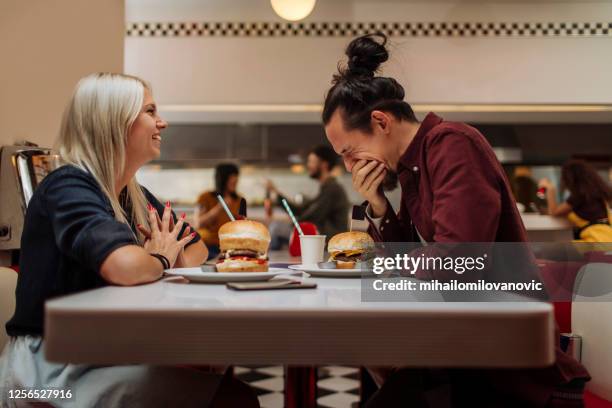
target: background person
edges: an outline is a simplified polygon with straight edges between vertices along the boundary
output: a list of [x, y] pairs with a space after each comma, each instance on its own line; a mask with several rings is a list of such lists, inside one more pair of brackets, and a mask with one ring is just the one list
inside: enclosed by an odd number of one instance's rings
[[[320, 234], [327, 235], [327, 240], [338, 233], [347, 231], [350, 204], [344, 188], [340, 185], [332, 174], [333, 169], [337, 162], [339, 156], [328, 146], [322, 145], [314, 148], [308, 155], [306, 166], [309, 176], [319, 182], [320, 188], [316, 197], [309, 199], [305, 199], [303, 203], [299, 205], [288, 200], [290, 205], [298, 220], [311, 222], [315, 224]], [[277, 194], [279, 205], [284, 196], [276, 187], [272, 181], [267, 180], [266, 190]]]
[[546, 198], [548, 205], [548, 213], [553, 216], [566, 217], [574, 226], [574, 239], [589, 242], [612, 242], [612, 218], [609, 207], [612, 200], [612, 190], [598, 174], [593, 167], [581, 160], [569, 160], [562, 166], [561, 181], [561, 189], [569, 191], [569, 196], [565, 202], [558, 204], [557, 199], [557, 191], [555, 185], [548, 179], [540, 179], [539, 186], [546, 189]]
[[198, 198], [196, 212], [194, 217], [197, 223], [199, 233], [207, 246], [209, 250], [208, 260], [215, 257], [220, 253], [218, 231], [221, 226], [231, 220], [217, 199], [217, 194], [222, 196], [234, 217], [238, 218], [241, 206], [245, 207], [246, 202], [237, 192], [237, 187], [239, 179], [239, 169], [236, 165], [229, 163], [222, 163], [217, 166], [215, 170], [215, 190], [202, 193]]
[[514, 196], [522, 212], [529, 213], [538, 213], [540, 209], [538, 205], [540, 201], [537, 196], [538, 185], [531, 175], [531, 170], [526, 166], [518, 166], [514, 169], [511, 186]]

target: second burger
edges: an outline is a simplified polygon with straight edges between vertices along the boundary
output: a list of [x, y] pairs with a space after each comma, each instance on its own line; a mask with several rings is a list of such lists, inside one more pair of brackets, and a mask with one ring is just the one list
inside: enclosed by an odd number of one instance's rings
[[332, 237], [328, 244], [328, 251], [330, 256], [329, 261], [336, 263], [336, 267], [340, 269], [352, 269], [356, 267], [357, 262], [366, 262], [374, 257], [375, 248], [375, 244], [370, 235], [364, 232], [355, 231], [338, 234]]

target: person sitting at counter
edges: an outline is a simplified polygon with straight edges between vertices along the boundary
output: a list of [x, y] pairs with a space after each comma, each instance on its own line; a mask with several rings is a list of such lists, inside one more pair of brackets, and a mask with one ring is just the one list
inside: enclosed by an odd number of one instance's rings
[[561, 177], [562, 189], [569, 191], [569, 196], [566, 201], [560, 204], [557, 201], [557, 191], [554, 185], [550, 180], [545, 178], [540, 180], [539, 187], [546, 189], [546, 197], [549, 215], [563, 217], [567, 217], [574, 227], [574, 240], [588, 242], [612, 242], [612, 214], [609, 209], [612, 202], [612, 190], [598, 174], [594, 168], [581, 160], [569, 160], [562, 166]]
[[540, 213], [541, 201], [537, 196], [538, 185], [532, 177], [531, 170], [528, 166], [517, 166], [514, 170], [511, 185], [514, 196], [520, 211], [526, 213]]
[[[375, 75], [379, 67], [389, 56], [386, 46], [387, 38], [382, 34], [371, 34], [354, 39], [346, 49], [348, 64], [335, 75], [325, 99], [322, 118], [326, 134], [335, 151], [341, 155], [348, 171], [352, 173], [353, 186], [366, 200], [371, 233], [377, 241], [392, 242], [452, 243], [469, 242], [526, 242], [527, 236], [507, 178], [490, 145], [476, 129], [465, 124], [446, 121], [430, 112], [422, 122], [418, 121], [410, 105], [404, 101], [404, 88], [393, 78]], [[368, 407], [484, 406], [525, 407], [581, 407], [584, 382], [590, 378], [585, 368], [557, 347], [555, 365], [540, 369], [507, 370], [465, 369], [432, 370], [402, 368], [372, 369], [371, 373], [381, 387], [368, 403]], [[399, 213], [395, 213], [384, 192], [395, 187], [399, 179], [402, 194]]]
[[215, 190], [202, 193], [197, 200], [197, 206], [194, 217], [197, 223], [198, 231], [207, 246], [209, 250], [208, 260], [215, 257], [220, 253], [218, 232], [220, 227], [231, 220], [224, 210], [218, 200], [217, 195], [221, 195], [232, 213], [237, 219], [240, 214], [241, 208], [246, 209], [246, 200], [237, 193], [237, 187], [239, 179], [239, 168], [235, 165], [231, 163], [221, 163], [215, 169]]
[[[328, 239], [335, 235], [348, 229], [348, 215], [350, 204], [346, 192], [333, 175], [332, 172], [338, 160], [338, 155], [328, 146], [322, 145], [314, 148], [308, 155], [306, 165], [309, 176], [319, 182], [320, 190], [314, 198], [307, 199], [300, 205], [289, 202], [298, 220], [311, 222], [315, 224], [320, 234], [326, 235]], [[271, 180], [266, 180], [266, 187], [267, 193], [276, 193], [279, 204], [284, 197]]]
[[36, 189], [27, 208], [21, 242], [20, 267], [16, 291], [16, 310], [6, 327], [10, 339], [3, 352], [0, 362], [0, 406], [15, 406], [16, 400], [9, 400], [9, 390], [71, 390], [72, 400], [53, 400], [53, 406], [69, 407], [234, 406], [258, 406], [256, 398], [247, 386], [230, 378], [189, 368], [142, 366], [96, 366], [54, 363], [46, 360], [44, 353], [44, 305], [46, 300], [110, 285], [131, 286], [154, 282], [162, 277], [165, 268], [199, 266], [207, 257], [207, 248], [184, 220], [184, 214], [177, 219], [168, 202], [164, 205], [136, 181], [135, 175], [140, 166], [160, 156], [162, 133], [167, 124], [159, 115], [148, 84], [138, 78], [119, 74], [99, 73], [84, 77], [78, 84], [64, 114], [58, 144], [63, 166], [49, 174]]

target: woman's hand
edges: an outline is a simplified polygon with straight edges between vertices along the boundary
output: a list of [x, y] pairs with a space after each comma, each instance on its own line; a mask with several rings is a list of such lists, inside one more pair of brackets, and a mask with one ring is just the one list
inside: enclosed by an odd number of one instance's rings
[[[202, 241], [201, 243], [200, 241], [198, 249], [198, 243], [192, 246], [188, 249], [184, 247], [180, 252], [173, 267], [176, 268], [182, 268], [196, 266], [202, 264], [206, 259], [208, 255], [208, 250]], [[139, 224], [137, 227], [147, 240], [151, 238], [151, 232]], [[191, 226], [187, 225], [180, 238], [181, 239], [188, 237], [193, 237]], [[170, 229], [174, 229], [174, 223], [172, 217], [171, 220]], [[158, 224], [161, 229], [161, 220], [157, 214]], [[184, 213], [181, 216], [182, 219], [186, 218]], [[190, 251], [192, 252], [190, 254], [186, 253]]]
[[[190, 266], [185, 258], [185, 248], [183, 247], [180, 252], [174, 265], [175, 268], [179, 268], [186, 267]], [[145, 236], [146, 240], [150, 240], [151, 236], [151, 232], [142, 226], [143, 225], [138, 225], [137, 227], [141, 233]], [[183, 232], [180, 238], [181, 239], [185, 238], [189, 236], [193, 237], [191, 227], [187, 226]], [[159, 223], [161, 229], [161, 220], [157, 216]], [[171, 231], [175, 223], [171, 222]], [[182, 218], [186, 217], [183, 213]]]
[[[187, 267], [189, 266], [185, 257], [185, 247], [182, 247], [180, 252], [174, 265], [175, 268], [180, 268]], [[191, 232], [191, 227], [187, 226], [184, 231], [180, 238], [180, 239], [189, 238], [188, 242], [192, 239], [194, 235]]]
[[147, 238], [144, 243], [144, 248], [150, 253], [157, 253], [166, 257], [169, 261], [171, 266], [176, 266], [177, 262], [182, 262], [181, 252], [183, 252], [185, 245], [191, 241], [195, 235], [194, 233], [187, 234], [187, 229], [178, 241], [178, 235], [182, 228], [184, 223], [184, 213], [174, 226], [171, 210], [168, 202], [165, 208], [161, 221], [155, 208], [150, 205], [148, 206], [149, 222], [151, 226], [151, 231], [146, 230], [141, 226], [137, 226], [141, 232]]
[[383, 216], [387, 208], [387, 201], [385, 196], [382, 192], [380, 186], [386, 174], [386, 169], [383, 163], [374, 161], [360, 160], [351, 167], [352, 179], [353, 188], [368, 201], [371, 207], [373, 215], [376, 218]]

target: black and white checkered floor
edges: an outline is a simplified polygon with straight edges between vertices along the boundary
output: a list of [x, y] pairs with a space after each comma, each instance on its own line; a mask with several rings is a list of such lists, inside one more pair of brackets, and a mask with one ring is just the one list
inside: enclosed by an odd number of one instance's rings
[[[359, 372], [357, 368], [333, 366], [325, 366], [318, 369], [317, 395], [318, 406], [322, 408], [351, 408], [359, 399]], [[283, 366], [260, 366], [258, 367], [234, 367], [234, 373], [237, 378], [250, 384], [258, 396], [262, 408], [283, 408], [283, 394], [284, 380]]]

